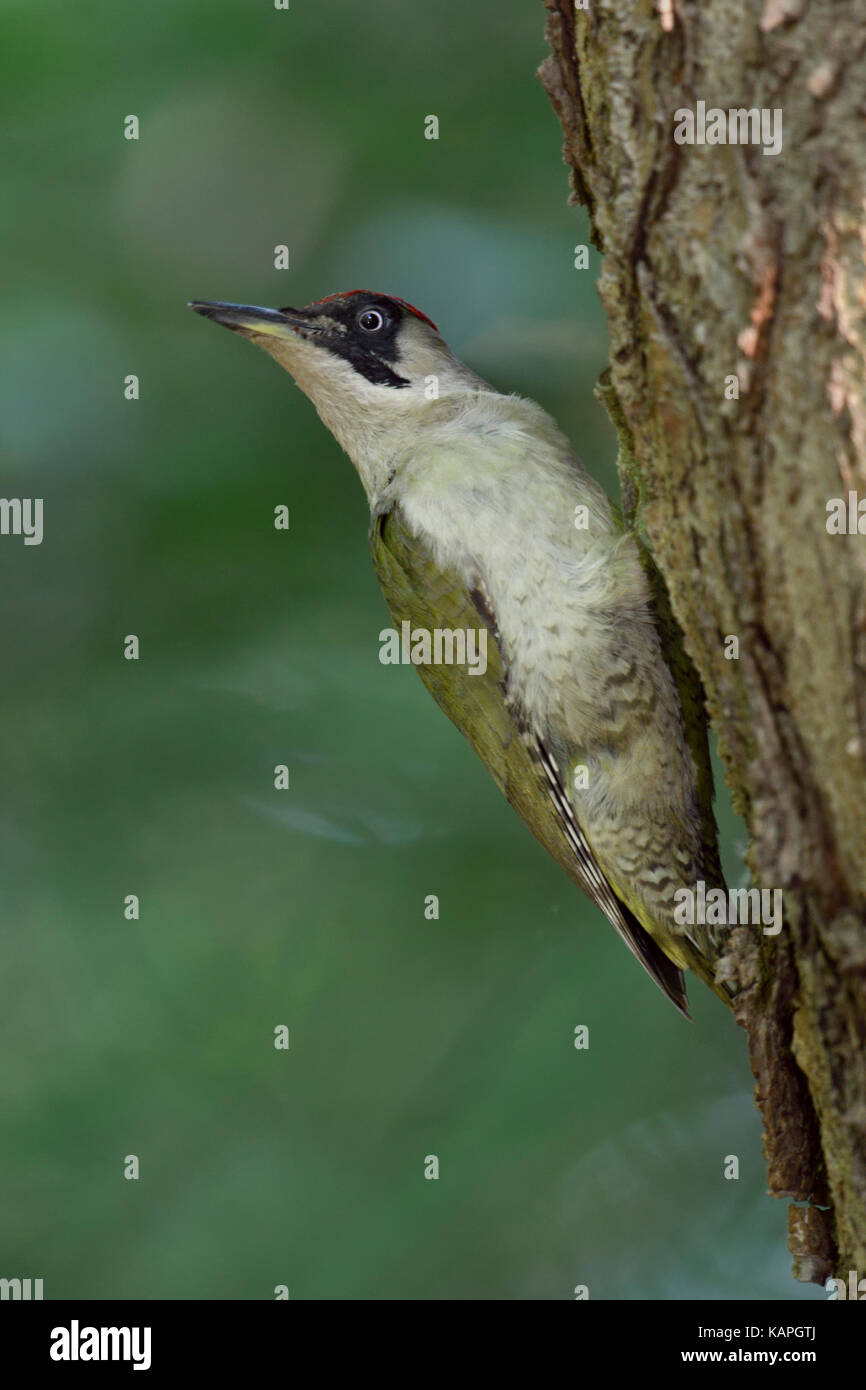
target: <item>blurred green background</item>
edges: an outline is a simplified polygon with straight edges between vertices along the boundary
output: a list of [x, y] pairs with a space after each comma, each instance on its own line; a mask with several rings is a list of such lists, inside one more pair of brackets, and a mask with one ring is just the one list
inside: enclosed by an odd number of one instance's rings
[[[568, 207], [559, 127], [533, 71], [546, 52], [537, 0], [348, 3], [193, 0], [71, 6], [6, 1], [2, 14], [4, 290], [0, 332], [4, 496], [44, 497], [44, 544], [2, 537], [3, 1026], [0, 1275], [44, 1278], [46, 1297], [269, 1298], [280, 1283], [297, 1299], [567, 1299], [584, 1282], [594, 1298], [822, 1297], [789, 1280], [784, 1205], [767, 1198], [744, 1039], [715, 999], [693, 983], [694, 1025], [684, 1023], [524, 828], [410, 668], [380, 666], [378, 633], [388, 620], [368, 557], [366, 502], [350, 466], [293, 383], [264, 355], [186, 310], [191, 297], [286, 305], [361, 286], [403, 295], [435, 318], [453, 348], [499, 387], [532, 395], [556, 415], [591, 468], [615, 491], [613, 436], [591, 392], [607, 351], [592, 271], [574, 270], [573, 247], [588, 238], [583, 214]], [[719, 791], [728, 871], [740, 877], [741, 834]], [[289, 533], [272, 529], [276, 504], [292, 508]], [[290, 765], [291, 791], [273, 789], [273, 767]], [[122, 659], [125, 634], [140, 636], [141, 660]], [[141, 895], [140, 921], [123, 918], [126, 894]], [[141, 400], [123, 400], [126, 374], [140, 376]], [[273, 269], [275, 244], [290, 246], [291, 269]], [[123, 1179], [125, 1155], [140, 1157], [140, 1181]], [[440, 117], [439, 142], [423, 139], [425, 115]], [[424, 897], [439, 894], [440, 920], [424, 920]], [[740, 1156], [739, 1182], [722, 1177], [727, 1154]], [[276, 1025], [291, 1028], [290, 1051], [274, 1050]], [[440, 1181], [424, 1180], [425, 1155], [439, 1156]], [[574, 1028], [589, 1025], [590, 1051], [574, 1050]], [[138, 143], [122, 138], [128, 113], [141, 121]]]

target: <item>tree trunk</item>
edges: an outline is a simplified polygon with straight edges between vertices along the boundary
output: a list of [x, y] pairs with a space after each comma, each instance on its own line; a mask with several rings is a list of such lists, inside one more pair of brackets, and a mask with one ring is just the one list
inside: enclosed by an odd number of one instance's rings
[[[866, 533], [833, 534], [828, 501], [866, 498], [866, 207], [866, 5], [828, 0], [648, 0], [546, 0], [551, 54], [540, 71], [564, 130], [575, 200], [586, 204], [603, 265], [599, 286], [611, 333], [611, 368], [603, 394], [619, 431], [625, 508], [648, 539], [704, 686], [732, 794], [750, 832], [749, 866], [759, 886], [783, 890], [785, 926], [776, 938], [744, 926], [731, 933], [731, 964], [743, 987], [735, 1013], [748, 1034], [772, 1194], [809, 1205], [789, 1208], [794, 1274], [809, 1281], [866, 1269], [866, 680]], [[765, 154], [761, 144], [687, 144], [674, 141], [677, 109], [695, 110], [757, 107], [781, 114], [782, 152]]]

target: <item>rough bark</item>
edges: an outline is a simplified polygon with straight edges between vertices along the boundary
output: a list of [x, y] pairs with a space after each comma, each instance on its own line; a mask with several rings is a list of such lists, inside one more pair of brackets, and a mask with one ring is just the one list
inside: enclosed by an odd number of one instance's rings
[[[731, 933], [731, 965], [744, 985], [736, 1015], [748, 1034], [772, 1194], [811, 1205], [790, 1207], [790, 1241], [796, 1277], [818, 1281], [853, 1269], [866, 1276], [866, 569], [866, 535], [828, 534], [826, 502], [853, 492], [866, 499], [866, 64], [865, 0], [659, 0], [590, 0], [586, 11], [569, 0], [546, 0], [551, 53], [540, 73], [563, 127], [575, 198], [586, 205], [604, 264], [599, 285], [611, 332], [611, 368], [604, 394], [623, 441], [622, 471], [627, 507], [647, 536], [702, 680], [734, 802], [750, 829], [749, 866], [758, 885], [784, 890], [785, 928], [776, 939], [744, 926]], [[674, 140], [675, 111], [711, 107], [781, 110], [783, 151], [766, 156], [759, 145], [679, 145]], [[739, 638], [738, 660], [725, 656], [728, 636]], [[725, 399], [725, 382], [738, 378], [739, 399]]]

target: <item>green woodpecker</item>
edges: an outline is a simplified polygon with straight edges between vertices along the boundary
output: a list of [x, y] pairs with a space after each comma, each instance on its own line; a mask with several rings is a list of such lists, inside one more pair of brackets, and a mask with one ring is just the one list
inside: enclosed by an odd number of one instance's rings
[[358, 290], [329, 296], [298, 310], [194, 301], [189, 307], [262, 346], [290, 373], [356, 467], [370, 504], [372, 560], [397, 630], [465, 632], [485, 641], [486, 669], [422, 658], [417, 668], [428, 690], [474, 748], [511, 804], [550, 854], [599, 907], [647, 971], [682, 1012], [688, 1012], [682, 968], [689, 967], [724, 998], [714, 972], [722, 951], [716, 928], [680, 924], [675, 912], [677, 890], [722, 885], [712, 801], [712, 780], [701, 691], [665, 605], [664, 592], [646, 552], [576, 456], [553, 420], [532, 401], [498, 393], [454, 356], [430, 319], [399, 298]]

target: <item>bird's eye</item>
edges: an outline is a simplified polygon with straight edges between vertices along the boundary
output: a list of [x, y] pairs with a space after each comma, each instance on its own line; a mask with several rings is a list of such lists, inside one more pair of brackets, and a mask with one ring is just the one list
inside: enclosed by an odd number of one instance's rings
[[357, 320], [359, 326], [363, 331], [371, 333], [379, 331], [383, 326], [385, 321], [382, 313], [375, 309], [368, 308], [360, 313]]

